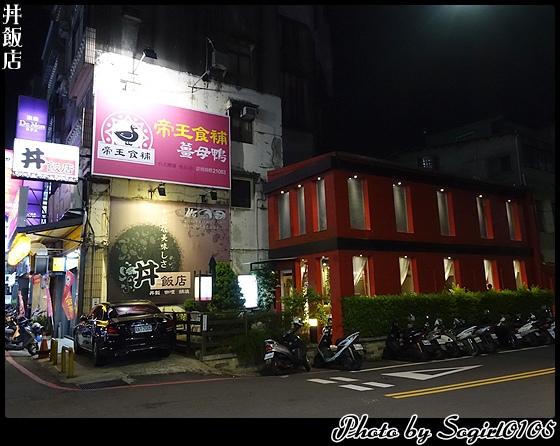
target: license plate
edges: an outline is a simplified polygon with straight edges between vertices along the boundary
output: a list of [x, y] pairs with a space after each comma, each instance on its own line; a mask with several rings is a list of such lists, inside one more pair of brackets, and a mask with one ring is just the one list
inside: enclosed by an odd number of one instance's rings
[[482, 339], [479, 337], [474, 337], [475, 342], [480, 343], [482, 343]]
[[264, 356], [264, 360], [272, 359], [274, 355], [274, 353], [272, 352], [266, 352]]
[[363, 348], [362, 344], [356, 343], [354, 344], [352, 345], [354, 345], [354, 349], [358, 351], [359, 349], [360, 351], [364, 349]]
[[462, 341], [457, 341], [456, 343], [459, 347], [463, 347], [464, 345]]
[[515, 336], [516, 338], [521, 339], [522, 337], [520, 334], [516, 333]]
[[445, 341], [441, 339], [437, 339], [438, 344], [443, 345], [445, 345]]
[[489, 335], [493, 338], [491, 339], [497, 339], [497, 335], [493, 333]]
[[141, 324], [143, 325], [138, 325], [134, 327], [134, 332], [137, 333], [144, 333], [151, 332], [152, 330], [152, 326], [149, 324]]
[[431, 345], [431, 342], [427, 340], [422, 340], [422, 343], [425, 345]]

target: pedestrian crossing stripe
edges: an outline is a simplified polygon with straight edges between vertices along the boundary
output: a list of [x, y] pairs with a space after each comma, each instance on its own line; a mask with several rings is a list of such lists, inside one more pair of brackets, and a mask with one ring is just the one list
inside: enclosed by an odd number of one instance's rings
[[324, 379], [318, 378], [308, 379], [308, 381], [320, 384], [339, 384], [339, 387], [348, 388], [348, 389], [361, 391], [366, 390], [372, 390], [376, 387], [383, 388], [393, 387], [393, 384], [384, 383], [369, 381], [371, 382], [362, 382], [361, 385], [353, 384], [341, 384], [340, 385], [340, 381], [349, 383], [358, 381], [360, 380], [350, 378], [342, 377], [332, 377], [329, 379]]
[[340, 387], [345, 388], [352, 390], [361, 391], [367, 391], [372, 390], [374, 389], [370, 388], [353, 384], [343, 384], [345, 385], [340, 385]]

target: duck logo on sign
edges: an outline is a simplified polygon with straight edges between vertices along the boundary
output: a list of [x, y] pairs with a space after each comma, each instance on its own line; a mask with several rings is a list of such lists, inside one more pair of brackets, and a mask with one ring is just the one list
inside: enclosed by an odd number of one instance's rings
[[154, 165], [153, 133], [147, 122], [139, 116], [129, 113], [116, 112], [108, 116], [103, 122], [101, 129], [101, 135], [103, 143], [99, 152], [100, 157], [144, 164]]

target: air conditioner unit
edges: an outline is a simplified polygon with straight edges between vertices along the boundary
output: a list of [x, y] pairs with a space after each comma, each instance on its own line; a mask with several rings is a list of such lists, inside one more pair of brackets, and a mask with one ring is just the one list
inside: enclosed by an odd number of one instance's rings
[[251, 106], [245, 106], [241, 109], [240, 118], [242, 119], [251, 121], [255, 119], [257, 115], [257, 111], [258, 111], [257, 107]]
[[213, 52], [212, 50], [212, 68], [218, 69], [223, 71], [227, 71], [228, 65], [228, 54], [214, 50]]

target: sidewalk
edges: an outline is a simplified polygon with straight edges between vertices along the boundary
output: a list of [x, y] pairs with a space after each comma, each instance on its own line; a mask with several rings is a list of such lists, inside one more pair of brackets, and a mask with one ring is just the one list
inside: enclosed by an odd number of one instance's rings
[[[154, 352], [148, 352], [122, 357], [111, 358], [106, 365], [94, 367], [91, 354], [87, 352], [78, 355], [73, 351], [74, 343], [72, 339], [64, 338], [55, 338], [58, 345], [56, 363], [51, 360], [50, 350], [53, 343], [51, 339], [47, 338], [49, 353], [47, 357], [39, 359], [39, 355], [31, 357], [27, 351], [8, 352], [13, 356], [17, 358], [17, 362], [36, 374], [42, 374], [41, 378], [54, 383], [62, 383], [82, 387], [86, 385], [96, 385], [103, 388], [103, 383], [118, 382], [125, 384], [131, 384], [141, 377], [162, 375], [170, 379], [169, 375], [182, 374], [180, 378], [174, 377], [172, 379], [187, 379], [188, 374], [194, 375], [217, 376], [227, 376], [238, 375], [234, 372], [215, 368], [197, 359], [173, 352], [168, 358], [161, 358]], [[64, 346], [66, 364], [62, 364], [62, 353]]]

